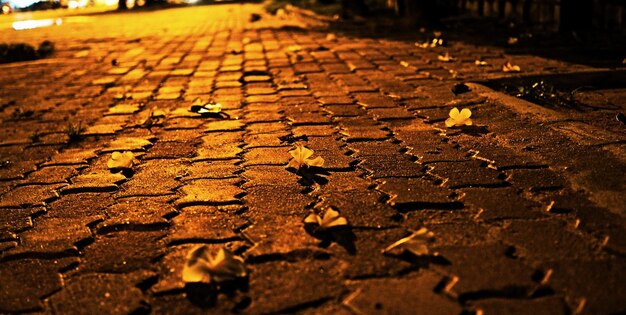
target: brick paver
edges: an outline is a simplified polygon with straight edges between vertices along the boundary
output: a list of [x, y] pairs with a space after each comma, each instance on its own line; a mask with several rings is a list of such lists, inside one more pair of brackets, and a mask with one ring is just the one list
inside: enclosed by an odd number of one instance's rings
[[[67, 17], [61, 26], [16, 32], [3, 30], [0, 41], [54, 41], [58, 51], [52, 58], [0, 67], [0, 313], [106, 314], [287, 313], [320, 314], [614, 314], [626, 311], [626, 239], [624, 181], [626, 166], [625, 136], [618, 121], [595, 121], [616, 111], [601, 108], [588, 115], [524, 103], [473, 84], [468, 93], [454, 94], [456, 83], [517, 76], [499, 70], [507, 59], [521, 66], [524, 74], [592, 71], [586, 67], [525, 55], [508, 55], [501, 49], [454, 42], [447, 47], [420, 49], [412, 41], [370, 38], [360, 31], [329, 36], [326, 28], [305, 26], [309, 18], [263, 16], [259, 22], [249, 22], [249, 14], [262, 11], [259, 5], [227, 4], [130, 13]], [[181, 274], [186, 254], [196, 244], [208, 244], [214, 250], [224, 245], [244, 257], [251, 274], [246, 287], [229, 293], [194, 292], [182, 282]], [[350, 221], [350, 228], [330, 239], [319, 239], [305, 231], [303, 220], [312, 211], [323, 212], [332, 206]], [[309, 179], [285, 170], [292, 144], [301, 141], [326, 160], [324, 172]], [[383, 249], [423, 227], [433, 232], [428, 255], [388, 252]], [[452, 106], [472, 109], [475, 128], [447, 129], [444, 123]], [[112, 174], [106, 166], [113, 151], [132, 151], [137, 161], [131, 172]], [[202, 116], [188, 111], [195, 98], [221, 103], [229, 117]], [[68, 141], [68, 124], [85, 128], [79, 141]], [[446, 51], [456, 59], [449, 62], [438, 60]], [[489, 62], [486, 67], [475, 66], [476, 58]]]

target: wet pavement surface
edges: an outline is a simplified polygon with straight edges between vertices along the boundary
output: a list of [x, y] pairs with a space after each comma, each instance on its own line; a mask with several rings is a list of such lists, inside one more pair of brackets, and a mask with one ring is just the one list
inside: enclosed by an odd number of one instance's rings
[[[529, 55], [508, 55], [500, 48], [453, 42], [446, 47], [420, 48], [411, 41], [367, 37], [367, 28], [343, 32], [324, 28], [317, 20], [294, 13], [280, 17], [265, 15], [259, 5], [232, 4], [66, 17], [60, 25], [21, 31], [2, 30], [0, 42], [23, 41], [34, 45], [46, 39], [55, 42], [56, 53], [47, 59], [0, 65], [0, 313], [107, 314], [286, 313], [317, 314], [615, 314], [626, 311], [626, 229], [625, 220], [626, 126], [614, 117], [625, 112], [625, 85], [585, 94], [590, 105], [585, 111], [541, 106], [487, 88], [484, 83], [530, 75], [551, 74], [564, 78], [580, 72], [587, 78], [604, 78], [612, 72]], [[181, 276], [188, 252], [199, 244], [207, 244], [211, 252], [226, 247], [244, 259], [249, 273], [246, 284], [233, 290], [210, 291], [186, 286]], [[324, 213], [333, 208], [349, 221], [349, 228], [322, 236], [305, 229], [304, 219], [312, 212]], [[316, 175], [286, 170], [295, 143], [301, 143], [326, 161]], [[132, 151], [136, 160], [130, 171], [114, 173], [106, 166], [115, 152]], [[448, 129], [445, 123], [452, 108], [471, 108], [473, 125]], [[189, 110], [196, 99], [221, 104], [222, 115], [201, 115]], [[418, 247], [389, 246], [408, 236]], [[520, 73], [501, 71], [506, 62], [520, 66]], [[429, 230], [428, 238], [416, 239], [422, 228]], [[260, 21], [249, 20], [252, 13], [261, 13]]]

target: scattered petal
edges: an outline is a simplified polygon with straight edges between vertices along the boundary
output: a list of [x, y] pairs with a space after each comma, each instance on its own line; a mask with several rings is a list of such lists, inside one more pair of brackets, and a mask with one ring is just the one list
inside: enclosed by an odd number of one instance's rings
[[340, 227], [344, 227], [348, 226], [348, 222], [346, 218], [340, 215], [339, 212], [329, 207], [321, 218], [318, 214], [312, 212], [306, 217], [304, 221], [305, 224], [312, 224], [317, 226], [322, 229], [327, 229]]
[[132, 169], [134, 162], [134, 154], [130, 151], [126, 151], [122, 153], [118, 151], [114, 151], [107, 163], [108, 168], [112, 170], [117, 170]]
[[466, 108], [463, 109], [459, 112], [458, 108], [455, 107], [449, 111], [449, 118], [444, 122], [448, 128], [453, 127], [469, 126], [473, 124], [472, 120], [470, 119], [471, 115], [471, 111]]
[[299, 143], [295, 143], [295, 148], [289, 151], [290, 155], [292, 156], [292, 160], [289, 161], [288, 168], [292, 168], [299, 169], [304, 166], [311, 167], [322, 167], [324, 163], [324, 159], [319, 156], [313, 159], [309, 158], [313, 155], [314, 151], [305, 147], [305, 146]]
[[521, 71], [521, 67], [520, 66], [511, 64], [510, 60], [509, 62], [502, 66], [502, 71], [505, 72], [519, 72]]
[[193, 282], [213, 283], [218, 283], [235, 280], [239, 278], [243, 278], [247, 276], [247, 270], [244, 262], [242, 258], [236, 255], [228, 249], [224, 248], [220, 248], [215, 257], [209, 253], [209, 247], [205, 245], [200, 245], [189, 251], [182, 273], [182, 277], [183, 281], [188, 283]]
[[406, 252], [416, 256], [421, 256], [428, 255], [429, 253], [428, 245], [434, 241], [434, 235], [430, 230], [429, 232], [426, 228], [422, 228], [407, 237], [401, 239], [392, 244], [383, 250], [383, 254], [400, 255]]

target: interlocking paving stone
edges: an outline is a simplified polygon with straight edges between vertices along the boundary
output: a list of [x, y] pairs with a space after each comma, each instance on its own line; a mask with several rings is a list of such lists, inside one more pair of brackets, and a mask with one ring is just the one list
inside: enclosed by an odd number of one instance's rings
[[340, 271], [338, 266], [326, 261], [300, 261], [292, 263], [282, 261], [266, 263], [255, 265], [253, 271], [254, 276], [250, 280], [250, 295], [253, 301], [248, 311], [252, 313], [284, 313], [296, 309], [300, 306], [309, 305], [329, 299], [339, 294], [344, 293], [346, 289], [336, 276]]
[[452, 286], [451, 291], [457, 294], [464, 300], [470, 300], [482, 297], [496, 297], [500, 296], [517, 297], [528, 297], [540, 284], [532, 280], [534, 270], [523, 262], [517, 259], [506, 256], [507, 247], [498, 243], [473, 246], [445, 246], [437, 249], [444, 258], [449, 261], [450, 265], [437, 265], [436, 268], [449, 275], [458, 277], [458, 281]]
[[567, 185], [563, 178], [555, 172], [548, 169], [520, 169], [516, 170], [512, 170], [505, 172], [509, 174], [507, 181], [518, 188], [530, 191], [557, 190]]
[[84, 312], [102, 314], [127, 314], [146, 310], [145, 298], [141, 290], [134, 286], [140, 279], [132, 279], [137, 276], [122, 274], [85, 274], [68, 280], [65, 288], [50, 298], [51, 305], [55, 312], [64, 313]]
[[491, 298], [477, 301], [472, 304], [476, 306], [475, 307], [481, 310], [486, 314], [499, 314], [506, 315], [521, 314], [525, 313], [539, 315], [564, 314], [569, 314], [571, 311], [562, 297], [555, 297], [549, 296], [530, 299], [517, 299]]
[[0, 208], [8, 207], [11, 208], [27, 207], [32, 206], [43, 206], [59, 197], [58, 190], [68, 185], [64, 184], [52, 184], [50, 185], [33, 185], [21, 186], [14, 188], [0, 197]]
[[197, 147], [197, 155], [194, 159], [198, 161], [213, 160], [235, 159], [239, 157], [239, 154], [243, 151], [242, 147], [241, 139], [242, 135], [239, 133], [233, 133], [227, 132], [225, 133], [218, 133], [203, 137], [202, 138], [203, 143]]
[[34, 161], [21, 161], [23, 162], [8, 160], [3, 161], [3, 163], [7, 163], [4, 161], [9, 161], [8, 165], [3, 165], [0, 169], [0, 180], [6, 180], [19, 179], [23, 178], [25, 173], [31, 172], [35, 170], [37, 163]]
[[245, 237], [255, 243], [246, 253], [246, 257], [255, 261], [286, 259], [290, 260], [297, 259], [302, 259], [328, 256], [328, 252], [322, 248], [318, 246], [319, 241], [306, 233], [304, 229], [304, 217], [298, 216], [277, 216], [279, 217], [257, 219], [252, 225], [243, 230]]
[[88, 160], [92, 159], [96, 157], [95, 150], [91, 149], [81, 149], [78, 148], [74, 149], [70, 149], [64, 150], [58, 154], [54, 155], [50, 160], [42, 165], [66, 165], [87, 164]]
[[424, 272], [419, 274], [411, 274], [401, 278], [379, 279], [375, 279], [359, 281], [354, 282], [355, 291], [348, 296], [344, 301], [345, 304], [356, 312], [364, 314], [459, 314], [462, 309], [460, 304], [450, 300], [446, 297], [440, 294], [435, 293], [435, 289], [444, 278], [432, 272]]
[[500, 172], [482, 166], [480, 162], [476, 161], [469, 161], [465, 162], [439, 162], [430, 164], [431, 168], [428, 173], [445, 180], [444, 186], [452, 188], [471, 187], [494, 187], [506, 185]]
[[76, 244], [85, 242], [92, 237], [91, 230], [86, 226], [91, 222], [90, 218], [67, 219], [53, 218], [48, 218], [44, 216], [35, 221], [34, 227], [24, 232], [20, 233], [20, 245], [9, 252], [9, 254], [26, 253], [77, 253], [77, 249]]
[[63, 281], [59, 270], [67, 266], [69, 262], [67, 259], [57, 260], [53, 260], [22, 259], [20, 260], [5, 261], [0, 264], [0, 282], [2, 282], [0, 289], [0, 311], [5, 312], [14, 312], [37, 311], [43, 308], [42, 298], [58, 290], [62, 289]]
[[48, 217], [63, 218], [71, 219], [74, 218], [86, 218], [90, 217], [95, 219], [97, 218], [101, 218], [105, 213], [104, 209], [113, 203], [114, 201], [110, 193], [105, 192], [95, 193], [86, 193], [82, 193], [65, 195], [61, 198], [53, 202], [46, 206]]
[[0, 231], [14, 232], [18, 232], [30, 227], [32, 227], [32, 221], [31, 216], [41, 214], [46, 212], [46, 208], [42, 207], [31, 207], [29, 208], [0, 208]]
[[540, 210], [540, 204], [536, 202], [521, 197], [514, 188], [509, 187], [499, 188], [475, 188], [468, 187], [459, 190], [465, 194], [461, 201], [481, 209], [479, 216], [480, 220], [520, 219], [524, 218], [529, 219], [545, 216]]
[[319, 125], [315, 126], [295, 126], [292, 130], [294, 137], [300, 137], [304, 136], [311, 137], [322, 137], [333, 136], [337, 134], [337, 130], [329, 125]]
[[553, 272], [549, 281], [550, 286], [555, 288], [564, 289], [566, 300], [572, 309], [576, 310], [582, 308], [582, 314], [606, 314], [623, 312], [626, 308], [626, 303], [623, 298], [625, 291], [624, 285], [625, 277], [623, 272], [624, 268], [624, 260], [619, 258], [618, 259], [598, 260], [591, 260], [587, 259], [579, 260], [565, 260], [548, 264]]
[[401, 207], [408, 206], [415, 206], [429, 208], [440, 206], [451, 206], [454, 201], [451, 197], [452, 191], [441, 187], [430, 181], [420, 178], [384, 178], [377, 189], [391, 196], [388, 203], [393, 206], [397, 206]]
[[82, 174], [70, 179], [71, 184], [64, 187], [60, 190], [64, 194], [87, 192], [110, 192], [119, 189], [119, 185], [128, 179], [125, 176], [119, 173], [95, 173]]
[[238, 187], [239, 179], [221, 179], [217, 180], [211, 179], [199, 179], [186, 182], [184, 186], [179, 189], [184, 196], [176, 201], [176, 205], [179, 207], [184, 207], [196, 205], [212, 205], [233, 204], [240, 203], [239, 197], [243, 196], [244, 191]]
[[[469, 246], [495, 242], [499, 235], [500, 234], [488, 225], [468, 220], [457, 219], [455, 221], [444, 223], [425, 224], [429, 231], [434, 232], [434, 238], [433, 247], [448, 246]], [[420, 226], [409, 226], [411, 224], [404, 224], [414, 230], [418, 230]]]
[[98, 225], [98, 231], [101, 232], [105, 229], [107, 230], [124, 229], [138, 229], [150, 227], [163, 227], [168, 225], [168, 221], [166, 218], [174, 216], [179, 212], [167, 202], [169, 198], [140, 198], [126, 198], [117, 203], [112, 205], [105, 209], [107, 217], [102, 224]]
[[136, 168], [136, 173], [126, 182], [121, 185], [117, 197], [130, 196], [159, 196], [172, 194], [175, 189], [183, 184], [177, 180], [180, 176], [184, 175], [187, 164], [183, 161], [175, 161], [166, 159], [160, 160], [150, 160], [146, 161]]
[[[29, 286], [6, 295], [0, 279], [0, 313], [6, 312], [3, 298], [13, 299], [11, 313], [92, 313], [221, 314], [234, 312], [319, 314], [374, 313], [572, 313], [607, 314], [624, 312], [622, 258], [626, 251], [620, 176], [624, 161], [614, 111], [600, 109], [584, 113], [555, 109], [565, 122], [542, 123], [532, 114], [518, 114], [509, 103], [486, 98], [476, 91], [455, 95], [451, 90], [458, 82], [512, 77], [500, 71], [499, 65], [512, 58], [528, 73], [554, 74], [587, 71], [588, 67], [524, 55], [509, 56], [502, 48], [479, 46], [452, 40], [446, 48], [422, 49], [410, 41], [364, 36], [362, 26], [327, 40], [329, 29], [287, 26], [297, 19], [291, 14], [280, 17], [262, 14], [262, 20], [249, 24], [248, 17], [262, 9], [255, 4], [196, 7], [136, 14], [120, 28], [116, 15], [93, 16], [77, 30], [65, 23], [47, 35], [58, 44], [54, 62], [3, 67], [0, 103], [0, 198], [16, 201], [0, 209], [0, 278], [5, 264], [16, 264], [14, 279]], [[209, 308], [193, 298], [180, 279], [186, 253], [200, 242], [216, 250], [225, 245], [244, 257], [251, 274], [247, 288], [218, 294]], [[133, 150], [138, 161], [121, 186], [106, 181], [47, 200], [43, 187], [84, 179], [87, 174], [110, 174], [106, 163], [112, 151]], [[284, 169], [293, 143], [278, 138], [290, 135], [326, 159], [326, 173], [312, 181]], [[324, 211], [332, 206], [350, 221], [351, 227], [323, 241], [305, 232], [302, 220], [312, 211]], [[394, 257], [381, 254], [383, 248], [423, 227], [433, 232], [436, 240], [428, 247], [440, 257]], [[447, 129], [444, 124], [451, 107], [470, 107], [475, 127]], [[188, 110], [195, 98], [218, 102], [231, 118], [204, 117]], [[80, 141], [67, 143], [67, 121], [91, 128]], [[149, 129], [141, 124], [156, 109], [167, 114]], [[51, 264], [68, 255], [76, 256], [54, 268], [41, 267], [25, 258], [46, 258], [36, 262]], [[35, 41], [45, 28], [20, 32], [23, 41]], [[447, 50], [458, 61], [443, 63], [436, 58]], [[475, 67], [474, 59], [488, 59], [490, 67]], [[414, 206], [426, 198], [443, 203]], [[214, 182], [227, 183], [224, 189], [210, 190]], [[116, 192], [85, 193], [105, 187]], [[591, 125], [612, 133], [594, 131]]]
[[144, 138], [126, 137], [119, 137], [110, 143], [108, 147], [100, 151], [101, 153], [105, 153], [117, 151], [143, 151], [148, 147], [152, 146], [152, 142], [148, 139]]
[[246, 196], [243, 197], [244, 202], [249, 208], [247, 215], [253, 217], [259, 215], [267, 215], [268, 209], [272, 209], [274, 215], [306, 215], [307, 211], [303, 209], [313, 202], [313, 198], [305, 195], [301, 193], [303, 187], [299, 186], [274, 186], [268, 183], [261, 185], [246, 188]]
[[[520, 250], [519, 256], [527, 256], [529, 260], [535, 259], [550, 260], [551, 257], [566, 257], [569, 259], [583, 259], [586, 257], [593, 257], [596, 251], [594, 244], [588, 240], [585, 240], [583, 236], [580, 232], [567, 227], [567, 223], [551, 220], [542, 220], [540, 221], [513, 221], [505, 225], [501, 233], [503, 239], [517, 246]], [[533, 240], [531, 243], [527, 240]]]
[[403, 274], [415, 268], [412, 264], [406, 261], [392, 257], [385, 256], [381, 252], [384, 248], [409, 235], [404, 229], [396, 228], [391, 229], [373, 230], [353, 230], [353, 240], [346, 236], [342, 242], [333, 243], [329, 249], [333, 251], [333, 255], [337, 257], [346, 266], [343, 272], [343, 276], [348, 279], [356, 279], [373, 277], [396, 276]]
[[214, 206], [190, 206], [183, 209], [179, 215], [172, 219], [172, 226], [166, 239], [169, 243], [204, 242], [211, 243], [229, 241], [239, 239], [238, 235], [235, 231], [247, 222], [241, 218], [225, 212]]
[[194, 162], [184, 168], [184, 173], [180, 176], [182, 181], [197, 179], [216, 179], [235, 178], [236, 174], [240, 172], [240, 167], [234, 164], [239, 162], [236, 160], [228, 160], [224, 161], [204, 161]]
[[535, 161], [532, 157], [520, 152], [514, 152], [513, 150], [502, 147], [494, 143], [482, 144], [472, 141], [471, 149], [479, 152], [474, 154], [474, 157], [481, 160], [487, 161], [497, 168], [502, 169], [521, 168], [543, 166], [546, 164], [540, 161]]
[[388, 132], [381, 129], [381, 126], [371, 125], [373, 126], [352, 126], [342, 127], [340, 133], [346, 137], [348, 142], [367, 141], [379, 141], [388, 139]]
[[426, 168], [410, 160], [407, 156], [400, 153], [390, 153], [386, 155], [374, 155], [365, 157], [359, 166], [360, 166], [372, 173], [372, 178], [401, 177], [417, 177], [425, 174]]
[[167, 231], [121, 231], [102, 235], [97, 235], [94, 242], [82, 250], [81, 262], [77, 272], [84, 273], [98, 272], [103, 273], [126, 273], [138, 270], [142, 270], [151, 265], [152, 260], [160, 256], [165, 252], [165, 248], [162, 243]]
[[297, 181], [301, 178], [299, 176], [289, 171], [283, 166], [272, 166], [261, 165], [257, 166], [250, 166], [246, 167], [244, 172], [240, 174], [248, 181], [243, 186], [245, 190], [249, 187], [260, 186], [264, 186], [270, 184], [280, 186], [296, 187], [300, 185]]
[[44, 167], [33, 172], [28, 175], [24, 182], [35, 184], [52, 184], [67, 183], [69, 178], [76, 176], [78, 172], [76, 166], [47, 166], [49, 167]]
[[192, 141], [190, 142], [186, 142], [170, 141], [164, 142], [158, 141], [143, 157], [143, 159], [165, 159], [188, 158], [193, 158], [196, 154], [196, 146], [200, 143]]
[[379, 121], [392, 120], [410, 120], [415, 119], [415, 116], [403, 108], [371, 108], [373, 109], [368, 109], [368, 113], [372, 114], [375, 119]]
[[248, 150], [243, 155], [246, 162], [244, 163], [246, 166], [255, 165], [286, 165], [291, 158], [288, 147], [279, 147], [275, 148], [271, 147], [267, 148], [252, 148]]

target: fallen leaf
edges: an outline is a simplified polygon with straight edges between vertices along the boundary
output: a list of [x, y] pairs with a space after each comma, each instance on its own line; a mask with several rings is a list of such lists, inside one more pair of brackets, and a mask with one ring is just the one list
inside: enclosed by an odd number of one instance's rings
[[520, 40], [516, 37], [509, 37], [507, 41], [508, 44], [510, 45], [514, 45], [518, 43], [519, 41]]
[[519, 72], [521, 71], [521, 67], [520, 66], [511, 64], [510, 60], [509, 62], [502, 66], [502, 71], [505, 72]]
[[409, 63], [405, 61], [401, 61], [400, 64], [401, 66], [406, 67], [408, 68], [410, 65]]
[[134, 156], [133, 152], [129, 151], [122, 152], [116, 151], [112, 153], [112, 157], [108, 160], [107, 165], [110, 170], [117, 170], [132, 169], [134, 162]]
[[421, 256], [428, 255], [429, 253], [428, 245], [434, 241], [434, 234], [430, 231], [423, 227], [417, 231], [414, 232], [410, 235], [397, 241], [383, 250], [383, 254], [400, 255], [406, 252], [416, 256]]
[[193, 249], [187, 254], [186, 261], [183, 268], [182, 275], [182, 280], [187, 283], [199, 282], [206, 283], [219, 283], [243, 278], [247, 276], [247, 269], [242, 258], [236, 255], [228, 249], [221, 247], [216, 255], [211, 255], [209, 251], [209, 247], [205, 245], [199, 245]]
[[348, 226], [348, 222], [346, 218], [340, 215], [339, 212], [329, 207], [321, 218], [318, 214], [312, 212], [306, 217], [304, 221], [305, 224], [313, 224], [318, 226], [322, 229], [327, 229], [339, 227], [344, 227]]
[[444, 62], [449, 62], [454, 60], [456, 58], [451, 57], [447, 51], [444, 56], [440, 55], [438, 56], [438, 60]]
[[305, 146], [297, 142], [294, 149], [289, 151], [290, 154], [293, 158], [289, 161], [288, 168], [292, 168], [299, 169], [304, 166], [309, 167], [322, 167], [324, 163], [324, 159], [319, 156], [313, 159], [310, 157], [313, 155], [314, 151], [305, 147]]
[[449, 111], [449, 118], [445, 122], [446, 127], [453, 127], [468, 126], [472, 125], [472, 120], [470, 119], [471, 113], [470, 109], [465, 108], [460, 111], [455, 107]]
[[335, 34], [331, 33], [329, 33], [328, 35], [327, 33], [326, 40], [329, 41], [335, 41], [337, 38]]

